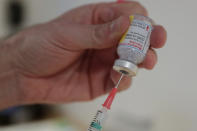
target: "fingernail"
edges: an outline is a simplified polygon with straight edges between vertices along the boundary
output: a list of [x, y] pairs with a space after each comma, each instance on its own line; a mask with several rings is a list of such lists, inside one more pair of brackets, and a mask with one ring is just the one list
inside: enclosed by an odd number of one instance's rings
[[111, 23], [110, 29], [111, 27], [111, 32], [115, 32], [119, 30], [121, 25], [121, 20], [120, 19], [122, 18], [119, 18], [117, 19]]
[[127, 30], [130, 23], [129, 18], [121, 16], [122, 17], [120, 17], [111, 23], [111, 31], [113, 36], [111, 37], [115, 36], [114, 37], [121, 35]]

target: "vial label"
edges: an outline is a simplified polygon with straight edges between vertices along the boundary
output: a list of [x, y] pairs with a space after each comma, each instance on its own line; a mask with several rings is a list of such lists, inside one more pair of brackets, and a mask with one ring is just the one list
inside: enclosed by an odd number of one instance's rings
[[125, 33], [120, 42], [120, 46], [124, 46], [125, 45], [135, 49], [135, 50], [139, 50], [138, 51], [143, 53], [145, 55], [149, 47], [149, 42], [150, 36], [152, 29], [152, 27], [150, 23], [142, 20], [135, 19], [135, 17], [134, 16], [130, 16], [130, 19], [131, 23], [129, 28], [127, 32]]

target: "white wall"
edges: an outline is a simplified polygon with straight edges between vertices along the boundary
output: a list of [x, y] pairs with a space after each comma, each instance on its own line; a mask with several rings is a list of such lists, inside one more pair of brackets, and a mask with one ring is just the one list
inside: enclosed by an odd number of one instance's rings
[[6, 28], [4, 24], [5, 24], [4, 21], [5, 23], [4, 19], [5, 15], [5, 10], [4, 6], [5, 4], [5, 0], [0, 0], [0, 35], [1, 37], [6, 35]]
[[[141, 70], [135, 79], [131, 89], [121, 93], [117, 97], [111, 111], [107, 126], [108, 130], [110, 131], [113, 122], [113, 127], [119, 126], [123, 125], [126, 127], [123, 130], [131, 129], [129, 121], [137, 122], [143, 124], [143, 120], [149, 120], [153, 125], [152, 131], [196, 131], [197, 127], [196, 123], [197, 119], [197, 79], [196, 81], [197, 65], [197, 46], [196, 42], [197, 34], [197, 18], [195, 14], [197, 11], [196, 7], [197, 3], [195, 0], [139, 0], [142, 4], [146, 6], [151, 17], [156, 21], [156, 23], [164, 25], [168, 32], [168, 38], [167, 45], [162, 49], [158, 51], [159, 62], [153, 71], [149, 71]], [[93, 2], [90, 0], [60, 0], [56, 1], [52, 0], [26, 0], [30, 10], [29, 19], [27, 25], [46, 21], [51, 19], [65, 11], [71, 8], [89, 2]], [[64, 108], [71, 112], [73, 117], [80, 116], [79, 120], [81, 120], [83, 124], [88, 124], [93, 114], [98, 107], [97, 104], [101, 104], [105, 97], [103, 97], [89, 103], [82, 103], [66, 105]], [[0, 11], [2, 8], [1, 0], [0, 0]], [[129, 122], [125, 125], [124, 120]], [[0, 24], [0, 28], [3, 28], [1, 22]], [[94, 2], [98, 2], [100, 0], [94, 0]], [[0, 20], [2, 17], [0, 13]], [[116, 131], [118, 128], [112, 130]], [[121, 115], [126, 117], [122, 118]]]

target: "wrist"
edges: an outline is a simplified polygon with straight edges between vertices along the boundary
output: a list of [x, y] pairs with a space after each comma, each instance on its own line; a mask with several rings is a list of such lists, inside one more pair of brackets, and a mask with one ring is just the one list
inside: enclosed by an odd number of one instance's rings
[[15, 68], [13, 63], [14, 57], [12, 54], [12, 50], [13, 50], [11, 45], [5, 41], [0, 41], [0, 110], [3, 109], [13, 106], [18, 105], [22, 102], [21, 93], [19, 85], [19, 78], [17, 73], [16, 68]]

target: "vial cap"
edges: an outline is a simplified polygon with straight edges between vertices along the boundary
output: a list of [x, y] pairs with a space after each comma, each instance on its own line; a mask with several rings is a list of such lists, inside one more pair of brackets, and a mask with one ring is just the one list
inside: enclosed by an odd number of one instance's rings
[[136, 76], [138, 71], [138, 69], [137, 65], [136, 65], [131, 62], [124, 60], [119, 59], [117, 60], [116, 60], [114, 64], [113, 69], [119, 72], [129, 76]]

